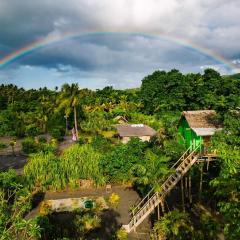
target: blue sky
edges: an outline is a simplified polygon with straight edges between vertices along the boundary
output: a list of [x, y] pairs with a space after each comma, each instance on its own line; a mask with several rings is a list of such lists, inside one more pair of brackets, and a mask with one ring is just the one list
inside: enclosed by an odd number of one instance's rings
[[[59, 86], [66, 82], [78, 82], [81, 87], [87, 87], [92, 89], [101, 88], [108, 85], [123, 89], [140, 86], [143, 77], [159, 69], [168, 70], [176, 68], [184, 72], [200, 72], [208, 67], [212, 67], [224, 74], [232, 72], [213, 58], [178, 44], [174, 41], [169, 41], [156, 37], [151, 37], [152, 32], [156, 35], [169, 35], [176, 39], [182, 39], [207, 49], [222, 56], [230, 62], [233, 62], [239, 69], [240, 61], [240, 16], [240, 0], [157, 0], [87, 0], [58, 0], [54, 1], [48, 0], [37, 1], [23, 0], [0, 0], [0, 59], [6, 55], [41, 38], [63, 34], [67, 32], [86, 32], [90, 31], [105, 32], [125, 32], [124, 34], [98, 34], [61, 41], [36, 51], [0, 69], [0, 83], [12, 83], [25, 88], [37, 88], [45, 86], [52, 88]], [[144, 34], [126, 34], [126, 32], [138, 32]]]

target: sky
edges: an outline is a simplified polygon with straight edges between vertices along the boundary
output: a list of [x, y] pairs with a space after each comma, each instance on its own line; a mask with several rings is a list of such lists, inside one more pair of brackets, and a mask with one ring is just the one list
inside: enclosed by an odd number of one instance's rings
[[[154, 70], [165, 70], [178, 69], [184, 73], [195, 72], [201, 72], [210, 67], [216, 69], [222, 74], [231, 74], [239, 71], [240, 67], [240, 0], [234, 0], [83, 0], [43, 0], [39, 1], [27, 0], [0, 0], [0, 83], [7, 84], [11, 83], [27, 89], [46, 86], [50, 88], [59, 87], [63, 84], [76, 82], [83, 88], [99, 89], [109, 85], [117, 89], [122, 89], [139, 87], [144, 76], [151, 74]], [[14, 53], [23, 48], [27, 49], [33, 43], [42, 42], [41, 47], [31, 49], [26, 53], [14, 58]], [[6, 61], [8, 54], [12, 54], [13, 58]]]

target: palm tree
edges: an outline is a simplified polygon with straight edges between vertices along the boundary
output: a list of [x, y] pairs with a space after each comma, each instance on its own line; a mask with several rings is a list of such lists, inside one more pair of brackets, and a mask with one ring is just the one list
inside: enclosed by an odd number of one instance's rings
[[79, 104], [80, 97], [79, 92], [79, 88], [78, 84], [74, 84], [68, 85], [70, 84], [64, 84], [61, 89], [61, 90], [58, 101], [59, 103], [59, 107], [65, 109], [65, 116], [64, 116], [66, 120], [66, 132], [68, 127], [68, 118], [71, 112], [71, 108], [73, 110], [74, 116], [74, 126], [76, 133], [76, 137], [78, 140], [78, 133], [77, 114], [77, 107]]
[[53, 110], [53, 101], [51, 97], [51, 96], [46, 95], [42, 95], [41, 97], [40, 95], [39, 102], [40, 102], [37, 109], [37, 117], [38, 121], [40, 124], [43, 132], [46, 133], [47, 131], [47, 125], [49, 117]]

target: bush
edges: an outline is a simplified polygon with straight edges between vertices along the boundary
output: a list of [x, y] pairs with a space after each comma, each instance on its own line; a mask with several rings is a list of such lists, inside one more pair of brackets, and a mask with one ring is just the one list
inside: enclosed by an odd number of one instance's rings
[[100, 152], [105, 153], [111, 150], [111, 144], [109, 140], [103, 136], [101, 135], [97, 135], [93, 137], [91, 144], [95, 150], [99, 151]]
[[54, 143], [56, 142], [50, 142], [52, 143], [47, 144], [49, 143], [39, 143], [38, 146], [38, 151], [45, 152], [43, 153], [48, 153], [53, 152], [51, 153], [56, 153], [57, 148], [57, 144]]
[[117, 240], [127, 240], [128, 238], [128, 233], [123, 229], [119, 229], [116, 234], [117, 236]]
[[37, 136], [40, 132], [40, 131], [35, 124], [31, 124], [27, 126], [26, 125], [26, 129], [25, 132], [27, 136], [32, 137]]
[[46, 137], [42, 136], [38, 137], [38, 142], [41, 143], [47, 143], [47, 141]]
[[78, 138], [77, 142], [79, 145], [83, 145], [88, 143], [88, 139], [83, 137], [79, 137], [79, 140]]
[[34, 153], [36, 153], [38, 150], [38, 145], [33, 138], [25, 138], [22, 143], [22, 151], [27, 154]]
[[4, 143], [1, 143], [0, 141], [0, 149], [8, 148], [6, 147], [8, 146]]
[[108, 201], [111, 206], [116, 207], [118, 206], [120, 199], [119, 195], [115, 193], [112, 193], [109, 198]]
[[55, 128], [51, 130], [50, 129], [50, 133], [53, 138], [55, 138], [60, 141], [64, 139], [63, 138], [64, 134], [60, 128]]

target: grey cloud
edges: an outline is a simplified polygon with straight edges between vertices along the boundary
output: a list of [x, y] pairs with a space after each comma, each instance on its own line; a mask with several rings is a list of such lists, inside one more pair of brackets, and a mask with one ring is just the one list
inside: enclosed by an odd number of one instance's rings
[[[187, 0], [183, 1], [175, 0], [130, 0], [100, 0], [67, 0], [52, 1], [48, 0], [37, 1], [27, 0], [0, 0], [0, 59], [7, 54], [40, 38], [58, 33], [71, 32], [81, 33], [95, 31], [117, 32], [118, 34], [92, 34], [50, 45], [18, 60], [10, 66], [15, 71], [22, 66], [27, 65], [49, 69], [53, 69], [62, 76], [76, 78], [78, 74], [85, 75], [89, 79], [93, 77], [101, 82], [115, 84], [122, 87], [128, 82], [133, 85], [139, 84], [139, 78], [156, 69], [165, 69], [178, 68], [183, 71], [201, 71], [201, 66], [217, 65], [225, 71], [224, 67], [213, 59], [190, 48], [179, 45], [175, 42], [167, 41], [158, 37], [145, 36], [141, 33], [160, 35], [169, 35], [177, 39], [183, 39], [209, 49], [231, 60], [237, 59], [240, 54], [240, 20], [238, 16], [240, 8], [240, 1], [234, 0]], [[140, 34], [129, 34], [125, 32], [140, 32]], [[9, 77], [13, 74], [8, 69]], [[3, 77], [3, 72], [0, 76], [0, 82]]]

